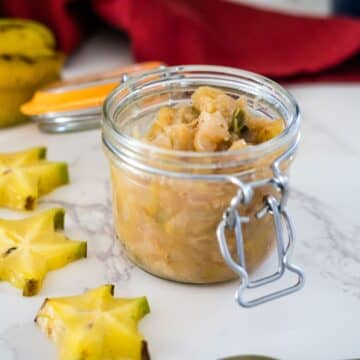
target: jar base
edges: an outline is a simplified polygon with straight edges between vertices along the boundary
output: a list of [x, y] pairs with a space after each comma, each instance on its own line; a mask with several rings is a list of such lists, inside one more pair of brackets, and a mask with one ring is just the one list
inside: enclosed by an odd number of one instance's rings
[[235, 273], [231, 274], [230, 273], [228, 277], [224, 277], [220, 279], [208, 280], [202, 280], [186, 279], [180, 276], [174, 277], [176, 276], [168, 276], [162, 273], [151, 270], [145, 265], [142, 264], [141, 261], [137, 261], [127, 250], [124, 244], [120, 240], [120, 246], [122, 246], [126, 256], [133, 264], [146, 273], [163, 280], [169, 281], [181, 284], [192, 285], [203, 285], [220, 284], [230, 282], [239, 278]]

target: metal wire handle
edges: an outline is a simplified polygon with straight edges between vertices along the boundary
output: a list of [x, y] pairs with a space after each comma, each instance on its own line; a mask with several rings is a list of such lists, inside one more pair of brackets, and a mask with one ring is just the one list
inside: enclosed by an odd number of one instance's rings
[[[266, 181], [255, 182], [246, 184], [235, 178], [228, 179], [232, 182], [237, 185], [239, 189], [237, 193], [232, 199], [229, 206], [224, 213], [222, 221], [218, 224], [217, 235], [221, 253], [226, 263], [232, 270], [238, 274], [241, 279], [241, 284], [235, 295], [236, 301], [242, 306], [248, 308], [271, 301], [292, 293], [301, 289], [305, 280], [303, 271], [298, 267], [290, 263], [289, 259], [295, 242], [294, 229], [291, 219], [286, 208], [286, 205], [289, 193], [289, 186], [288, 177], [282, 174], [280, 167], [281, 162], [292, 156], [296, 148], [296, 144], [287, 151], [272, 164], [273, 178]], [[250, 280], [247, 272], [242, 229], [242, 224], [250, 221], [249, 217], [242, 217], [237, 210], [240, 204], [249, 204], [253, 196], [253, 189], [265, 183], [271, 184], [280, 192], [280, 200], [278, 200], [272, 195], [266, 196], [264, 200], [264, 206], [261, 210], [257, 212], [256, 217], [261, 218], [267, 214], [273, 215], [276, 239], [278, 262], [278, 267], [277, 271], [270, 275], [251, 281]], [[297, 274], [297, 282], [291, 286], [248, 301], [243, 298], [244, 290], [260, 287], [280, 279], [287, 271]], [[234, 260], [229, 250], [225, 233], [226, 229], [234, 231], [235, 235], [237, 257], [238, 261]], [[284, 230], [286, 230], [287, 242], [284, 237]]]

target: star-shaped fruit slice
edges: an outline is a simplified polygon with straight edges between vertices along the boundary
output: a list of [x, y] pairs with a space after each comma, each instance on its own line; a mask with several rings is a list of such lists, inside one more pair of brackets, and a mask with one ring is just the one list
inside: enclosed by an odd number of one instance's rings
[[46, 154], [46, 148], [42, 147], [38, 147], [16, 153], [0, 154], [0, 206], [6, 207], [11, 209], [26, 210], [31, 210], [35, 208], [38, 198], [42, 195], [49, 193], [57, 187], [69, 183], [68, 168], [66, 163], [58, 162], [50, 162], [45, 160]]
[[0, 219], [0, 280], [7, 281], [16, 287], [22, 289], [23, 296], [31, 296], [37, 294], [41, 287], [47, 272], [60, 268], [75, 260], [86, 257], [86, 253], [87, 247], [85, 242], [74, 241], [69, 239], [60, 231], [64, 228], [64, 218], [65, 210], [58, 208], [44, 211], [33, 216], [18, 220], [10, 220]]
[[146, 297], [132, 298], [114, 298], [114, 285], [104, 285], [88, 291], [81, 295], [68, 297], [46, 299], [34, 320], [40, 327], [57, 345], [59, 349], [59, 360], [150, 360], [145, 341], [137, 329], [138, 322], [149, 312], [149, 306]]

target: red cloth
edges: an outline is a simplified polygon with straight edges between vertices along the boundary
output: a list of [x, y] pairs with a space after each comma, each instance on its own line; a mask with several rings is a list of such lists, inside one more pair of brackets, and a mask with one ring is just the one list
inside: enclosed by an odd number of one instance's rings
[[66, 51], [72, 51], [78, 44], [82, 35], [79, 17], [72, 14], [72, 5], [91, 6], [94, 12], [111, 25], [127, 32], [131, 40], [136, 60], [161, 60], [169, 64], [212, 64], [232, 66], [254, 71], [277, 79], [302, 78], [305, 74], [308, 79], [345, 80], [360, 80], [360, 38], [360, 20], [337, 17], [323, 18], [296, 16], [260, 9], [219, 0], [95, 0], [91, 1], [69, 0], [4, 0], [3, 6], [6, 13], [12, 16], [31, 17], [43, 21], [53, 28], [57, 35], [61, 46]]

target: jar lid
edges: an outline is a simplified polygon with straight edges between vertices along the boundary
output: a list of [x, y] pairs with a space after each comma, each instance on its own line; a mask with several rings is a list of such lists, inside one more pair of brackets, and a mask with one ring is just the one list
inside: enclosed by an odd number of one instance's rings
[[26, 103], [21, 106], [21, 112], [29, 116], [33, 120], [37, 122], [40, 129], [46, 132], [67, 132], [92, 129], [99, 127], [103, 103], [106, 97], [113, 89], [126, 80], [128, 74], [144, 72], [161, 66], [162, 62], [145, 62], [115, 69], [113, 70], [80, 77], [76, 77], [68, 80], [54, 82], [35, 92], [34, 96]]

